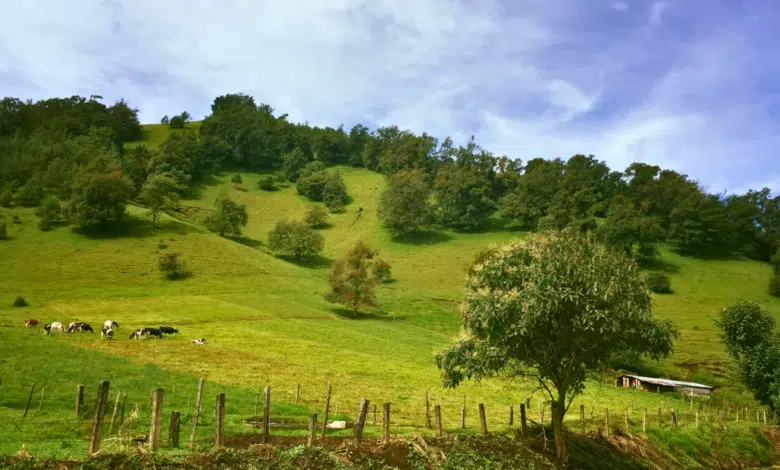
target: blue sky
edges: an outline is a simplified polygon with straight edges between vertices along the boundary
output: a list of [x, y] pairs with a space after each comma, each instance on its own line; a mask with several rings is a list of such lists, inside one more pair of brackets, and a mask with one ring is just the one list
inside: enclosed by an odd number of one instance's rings
[[298, 0], [291, 2], [260, 0], [181, 1], [177, 0], [25, 0], [0, 2], [0, 80], [1, 94], [24, 98], [100, 94], [110, 101], [123, 97], [139, 110], [142, 122], [158, 122], [161, 116], [186, 110], [199, 119], [208, 113], [211, 100], [221, 93], [244, 92], [295, 120], [317, 125], [391, 125], [464, 141], [473, 133], [479, 144], [497, 154], [525, 160], [536, 157], [552, 158], [590, 152], [620, 171], [633, 161], [643, 161], [684, 172], [713, 191], [742, 192], [751, 188], [780, 188], [780, 160], [775, 155], [780, 143], [780, 61], [772, 51], [780, 49], [776, 25], [780, 23], [780, 2], [769, 0], [556, 0], [364, 0]]

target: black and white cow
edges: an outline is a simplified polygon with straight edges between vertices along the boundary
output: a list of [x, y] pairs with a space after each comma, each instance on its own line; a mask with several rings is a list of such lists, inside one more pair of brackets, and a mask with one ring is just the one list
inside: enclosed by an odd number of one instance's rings
[[139, 340], [142, 339], [141, 334], [142, 330], [141, 329], [137, 329], [133, 331], [130, 336], [129, 339], [135, 339]]
[[63, 330], [63, 326], [61, 322], [52, 322], [54, 323], [44, 325], [44, 334], [49, 336], [52, 332], [57, 331], [62, 332]]
[[145, 328], [141, 331], [141, 335], [145, 337], [154, 336], [160, 338], [162, 338], [162, 333], [159, 328]]
[[104, 325], [103, 323], [103, 328], [110, 329], [116, 329], [120, 326], [119, 325], [116, 321], [110, 320], [105, 320]]
[[175, 328], [166, 326], [161, 326], [160, 325], [159, 330], [162, 334], [176, 334], [180, 332]]
[[194, 344], [198, 345], [202, 345], [206, 344], [206, 339], [204, 338], [200, 338], [202, 339], [193, 339], [191, 342]]
[[110, 340], [113, 339], [114, 333], [113, 329], [109, 328], [107, 328], [104, 326], [101, 330], [101, 338], [106, 338]]
[[83, 333], [85, 332], [89, 332], [94, 333], [93, 329], [89, 324], [85, 323], [80, 323], [77, 328], [79, 332]]

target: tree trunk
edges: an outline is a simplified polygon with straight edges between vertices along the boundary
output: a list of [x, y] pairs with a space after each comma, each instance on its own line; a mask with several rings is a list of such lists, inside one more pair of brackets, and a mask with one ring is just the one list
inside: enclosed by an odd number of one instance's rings
[[558, 400], [553, 402], [551, 407], [552, 415], [552, 421], [556, 450], [556, 454], [559, 460], [563, 464], [565, 464], [567, 458], [566, 445], [564, 438], [563, 427], [563, 420], [565, 413], [565, 394], [560, 392], [558, 395]]

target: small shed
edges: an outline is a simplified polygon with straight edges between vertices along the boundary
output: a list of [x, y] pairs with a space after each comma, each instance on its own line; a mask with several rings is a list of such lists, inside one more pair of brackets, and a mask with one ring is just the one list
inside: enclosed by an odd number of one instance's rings
[[690, 396], [708, 396], [713, 392], [713, 387], [698, 383], [678, 381], [666, 379], [646, 377], [634, 375], [623, 374], [616, 377], [616, 387], [633, 388], [657, 393], [670, 391], [683, 393]]

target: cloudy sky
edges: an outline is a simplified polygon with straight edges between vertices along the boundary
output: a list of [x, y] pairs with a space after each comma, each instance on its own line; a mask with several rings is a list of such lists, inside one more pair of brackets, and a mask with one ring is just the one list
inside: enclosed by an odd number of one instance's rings
[[519, 159], [564, 157], [591, 152], [617, 170], [636, 160], [682, 171], [714, 191], [739, 191], [767, 186], [780, 190], [778, 117], [780, 113], [780, 59], [771, 51], [780, 50], [780, 2], [769, 0], [289, 0], [78, 0], [0, 0], [0, 94], [24, 98], [100, 94], [110, 101], [123, 98], [139, 109], [142, 122], [158, 122], [161, 116], [187, 110], [198, 119], [206, 115], [215, 95], [242, 91], [295, 120], [317, 125], [391, 125], [462, 141], [472, 134], [485, 149]]

